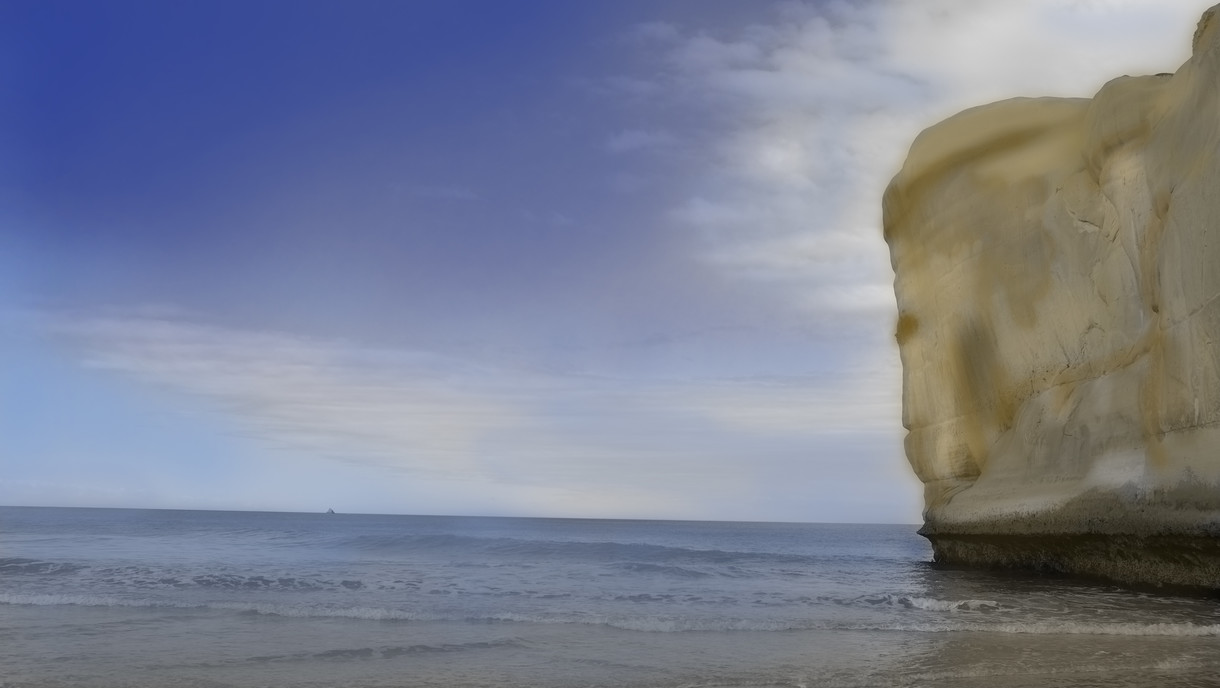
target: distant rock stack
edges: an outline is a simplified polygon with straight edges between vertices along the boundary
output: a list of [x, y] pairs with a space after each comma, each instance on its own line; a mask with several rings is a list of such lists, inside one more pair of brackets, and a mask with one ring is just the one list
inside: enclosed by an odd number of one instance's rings
[[908, 459], [925, 486], [925, 527], [938, 561], [973, 566], [1039, 568], [1135, 583], [1220, 587], [1220, 18], [1220, 4], [1204, 13], [1194, 37], [1193, 56], [1174, 74], [1115, 78], [1090, 99], [1020, 98], [969, 109], [922, 132], [884, 195], [884, 231], [891, 255], [899, 315], [896, 333], [904, 371], [903, 411]]

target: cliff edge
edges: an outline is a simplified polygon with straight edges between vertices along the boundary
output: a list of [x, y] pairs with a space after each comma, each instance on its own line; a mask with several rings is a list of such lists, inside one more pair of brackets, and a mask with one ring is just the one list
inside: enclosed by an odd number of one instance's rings
[[957, 564], [1049, 569], [1131, 582], [1220, 588], [1220, 4], [1205, 12], [1195, 32], [1192, 57], [1174, 74], [1117, 78], [1090, 99], [1020, 98], [969, 109], [922, 132], [884, 195], [884, 230], [895, 274], [907, 457], [925, 487], [925, 527], [938, 561]]

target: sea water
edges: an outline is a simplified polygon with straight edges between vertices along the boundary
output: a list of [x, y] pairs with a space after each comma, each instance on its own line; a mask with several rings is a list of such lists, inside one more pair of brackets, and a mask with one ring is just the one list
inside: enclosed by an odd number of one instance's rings
[[760, 686], [1220, 686], [1220, 615], [1215, 599], [1140, 592], [1055, 578], [937, 569], [914, 526], [532, 519], [0, 507], [0, 686], [652, 686], [661, 687]]

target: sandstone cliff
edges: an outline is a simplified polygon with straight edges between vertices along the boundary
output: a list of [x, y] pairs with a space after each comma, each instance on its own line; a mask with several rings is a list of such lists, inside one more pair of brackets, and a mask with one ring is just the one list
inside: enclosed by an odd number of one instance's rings
[[907, 427], [906, 454], [925, 487], [925, 528], [940, 561], [977, 565], [1042, 567], [1130, 581], [1220, 587], [1220, 17], [1220, 5], [1205, 13], [1195, 34], [1192, 58], [1174, 74], [1115, 78], [1090, 99], [1013, 99], [965, 111], [921, 133], [884, 197], [884, 232], [891, 252], [899, 314], [897, 333], [904, 373], [903, 423]]

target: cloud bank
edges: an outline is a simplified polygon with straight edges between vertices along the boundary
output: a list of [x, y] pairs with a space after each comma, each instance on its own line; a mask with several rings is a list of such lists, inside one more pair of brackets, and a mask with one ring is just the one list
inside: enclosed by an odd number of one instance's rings
[[[136, 378], [161, 389], [207, 399], [214, 412], [233, 421], [234, 430], [267, 445], [406, 476], [464, 484], [476, 492], [495, 490], [515, 496], [518, 507], [536, 514], [665, 516], [766, 513], [765, 499], [749, 475], [761, 467], [790, 472], [802, 492], [816, 495], [819, 476], [848, 473], [849, 450], [811, 462], [805, 459], [819, 447], [842, 447], [865, 435], [892, 435], [896, 393], [885, 386], [892, 370], [873, 376], [875, 383], [844, 390], [834, 377], [648, 381], [505, 368], [430, 352], [366, 348], [341, 341], [308, 339], [283, 333], [246, 331], [160, 317], [132, 316], [57, 321], [50, 327], [92, 367]], [[892, 457], [877, 456], [877, 467]]]

